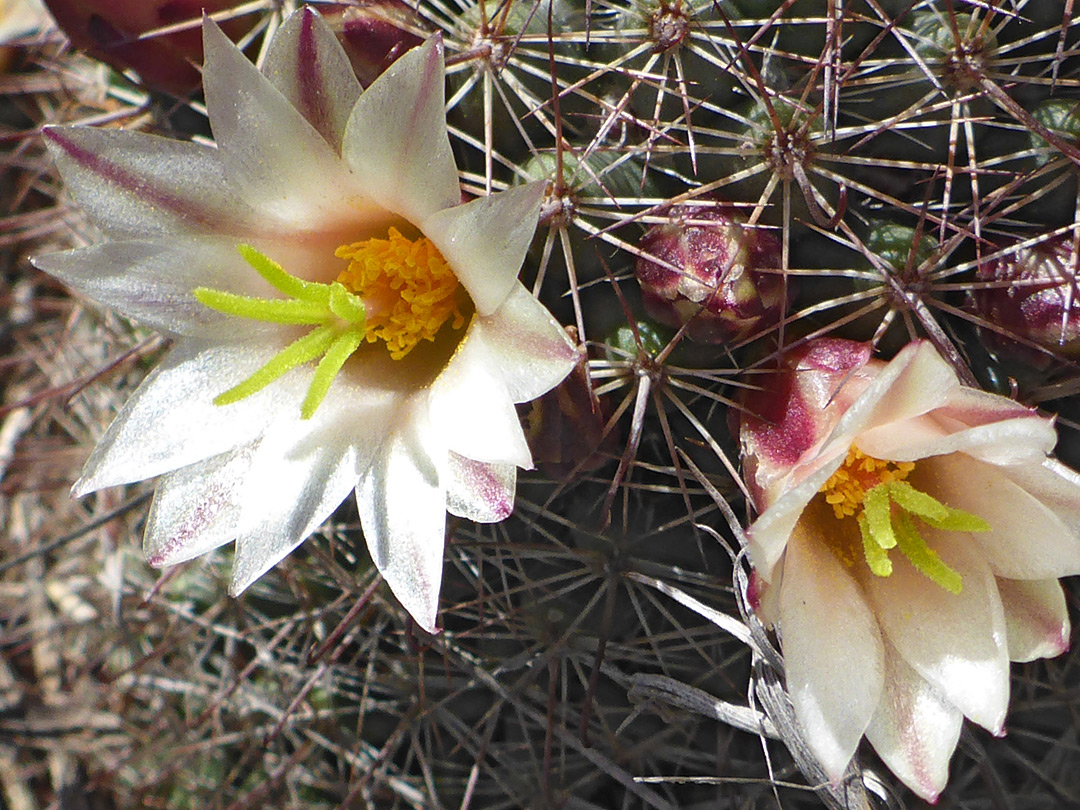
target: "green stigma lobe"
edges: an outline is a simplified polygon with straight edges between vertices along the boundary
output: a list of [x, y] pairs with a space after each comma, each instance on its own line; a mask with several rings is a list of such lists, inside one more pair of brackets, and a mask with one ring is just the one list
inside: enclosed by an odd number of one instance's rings
[[905, 481], [887, 481], [873, 487], [866, 492], [862, 511], [857, 518], [867, 565], [875, 576], [889, 576], [894, 570], [887, 551], [895, 547], [923, 574], [938, 585], [953, 594], [959, 594], [962, 589], [962, 577], [952, 569], [928, 546], [915, 525], [912, 517], [917, 517], [931, 527], [947, 531], [978, 532], [990, 531], [990, 526], [986, 521], [973, 514], [946, 506], [930, 495], [915, 488]]
[[265, 280], [289, 298], [261, 298], [245, 296], [205, 287], [193, 289], [195, 299], [208, 308], [227, 315], [263, 322], [317, 327], [278, 353], [248, 378], [217, 396], [213, 402], [219, 406], [235, 403], [259, 391], [293, 369], [321, 357], [301, 407], [301, 417], [309, 420], [324, 399], [334, 379], [348, 359], [362, 343], [365, 335], [366, 309], [363, 300], [338, 282], [327, 284], [305, 281], [289, 274], [278, 264], [251, 246], [239, 245], [238, 250], [247, 263]]

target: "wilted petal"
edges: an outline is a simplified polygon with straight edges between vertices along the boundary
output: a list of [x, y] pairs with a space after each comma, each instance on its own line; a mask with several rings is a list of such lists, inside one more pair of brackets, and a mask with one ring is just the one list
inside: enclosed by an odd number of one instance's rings
[[245, 479], [251, 464], [254, 447], [246, 445], [234, 450], [167, 474], [158, 482], [148, 517], [143, 546], [144, 555], [149, 563], [156, 567], [178, 564], [199, 556], [233, 540], [237, 535], [242, 508]]
[[362, 88], [332, 30], [311, 7], [305, 6], [287, 19], [272, 39], [263, 67], [263, 73], [339, 154], [346, 124]]
[[960, 453], [923, 460], [910, 480], [916, 487], [933, 494], [945, 504], [979, 516], [991, 526], [990, 531], [971, 536], [995, 575], [1018, 579], [1044, 579], [1080, 573], [1080, 540], [1058, 516], [1033, 495], [1007, 476], [1005, 469], [981, 462]]
[[514, 188], [441, 210], [421, 222], [422, 229], [444, 256], [471, 297], [480, 316], [489, 315], [502, 305], [518, 281], [518, 275], [528, 247], [534, 235], [545, 183], [541, 181]]
[[498, 371], [489, 360], [486, 343], [469, 334], [443, 372], [431, 387], [431, 416], [434, 427], [450, 450], [477, 461], [514, 464], [527, 468], [532, 468], [532, 458], [514, 405]]
[[235, 194], [226, 180], [218, 149], [136, 132], [94, 129], [87, 127], [47, 127], [42, 134], [70, 193], [100, 228], [113, 238], [144, 238], [149, 235], [223, 231], [239, 234], [255, 233], [262, 229], [255, 211]]
[[1015, 580], [999, 578], [997, 583], [1004, 610], [1009, 656], [1011, 660], [1022, 662], [1059, 655], [1069, 648], [1070, 623], [1063, 589], [1056, 579], [1036, 580]]
[[490, 464], [477, 461], [450, 451], [447, 469], [447, 493], [446, 508], [451, 514], [481, 523], [492, 523], [506, 519], [513, 512], [517, 469], [515, 464]]
[[855, 581], [820, 539], [797, 532], [788, 544], [779, 597], [779, 616], [788, 689], [807, 742], [831, 779], [841, 778], [872, 716], [881, 695], [883, 679], [881, 641], [877, 625]]
[[315, 228], [327, 229], [357, 218], [357, 213], [371, 206], [328, 142], [248, 60], [208, 17], [203, 25], [205, 54], [204, 87], [211, 125], [228, 180], [251, 206], [299, 231]]
[[373, 561], [402, 605], [423, 629], [434, 633], [442, 571], [445, 536], [446, 505], [445, 470], [447, 451], [426, 415], [427, 404], [418, 397], [402, 411], [400, 424], [387, 439], [356, 489], [360, 520]]
[[892, 554], [893, 572], [889, 577], [864, 576], [864, 582], [885, 634], [909, 664], [951, 703], [973, 721], [996, 733], [1002, 730], [1009, 696], [1008, 661], [1003, 610], [994, 577], [969, 538], [946, 534], [925, 527], [922, 532], [928, 543], [962, 578], [962, 593], [952, 594], [920, 573], [902, 555]]
[[[461, 202], [460, 187], [445, 122], [443, 52], [440, 38], [434, 37], [421, 46], [406, 53], [390, 66], [361, 96], [347, 124], [342, 151], [346, 161], [357, 175], [364, 188], [369, 188], [383, 206], [418, 226], [437, 211], [457, 205]], [[512, 269], [516, 274], [521, 262]]]
[[164, 331], [207, 338], [213, 336], [229, 337], [236, 334], [237, 319], [201, 305], [190, 292], [196, 287], [207, 286], [239, 294], [266, 294], [256, 282], [261, 280], [242, 259], [233, 241], [214, 238], [181, 238], [164, 241], [119, 241], [102, 243], [91, 247], [34, 257], [34, 266], [60, 279], [88, 297], [124, 315]]
[[304, 394], [303, 382], [298, 375], [288, 375], [254, 395], [227, 406], [213, 405], [214, 397], [246, 378], [282, 348], [285, 342], [251, 340], [237, 345], [188, 340], [179, 343], [133, 394], [92, 453], [72, 491], [79, 496], [107, 487], [147, 479], [215, 456], [254, 440], [282, 413], [295, 411]]
[[940, 693], [910, 667], [885, 638], [885, 689], [866, 733], [867, 738], [890, 770], [923, 799], [934, 803], [947, 782], [949, 761], [958, 741], [964, 716], [942, 697]]

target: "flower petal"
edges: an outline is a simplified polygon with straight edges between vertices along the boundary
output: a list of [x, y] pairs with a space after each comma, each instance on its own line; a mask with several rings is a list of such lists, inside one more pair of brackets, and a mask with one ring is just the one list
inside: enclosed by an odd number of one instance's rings
[[358, 474], [357, 448], [347, 441], [334, 441], [326, 427], [311, 435], [297, 434], [295, 422], [270, 431], [257, 446], [244, 486], [240, 523], [244, 531], [237, 539], [229, 590], [231, 595], [238, 595], [298, 546], [325, 521], [356, 485]]
[[476, 338], [485, 343], [490, 364], [498, 369], [514, 402], [527, 402], [549, 391], [561, 382], [575, 366], [579, 359], [578, 351], [564, 329], [559, 325], [544, 306], [520, 283], [516, 283], [503, 303], [490, 317], [477, 319], [475, 324]]
[[532, 458], [514, 404], [498, 371], [490, 362], [486, 345], [470, 331], [449, 363], [431, 386], [431, 418], [434, 426], [450, 450], [477, 461], [518, 465], [525, 468], [532, 468]]
[[923, 537], [962, 578], [962, 592], [954, 595], [928, 579], [901, 555], [893, 553], [893, 573], [887, 577], [865, 576], [864, 583], [884, 632], [906, 661], [967, 717], [997, 734], [1002, 730], [1009, 696], [1008, 662], [1003, 609], [994, 578], [969, 538], [922, 528]]
[[205, 286], [245, 295], [267, 294], [260, 279], [243, 260], [231, 241], [204, 237], [154, 241], [114, 241], [80, 249], [34, 257], [36, 267], [58, 278], [88, 297], [124, 315], [166, 332], [203, 337], [236, 335], [236, 318], [219, 313], [199, 303], [190, 292], [196, 287]]
[[42, 133], [68, 190], [97, 226], [113, 238], [143, 238], [155, 234], [225, 231], [240, 234], [256, 233], [261, 229], [257, 213], [234, 193], [226, 179], [219, 152], [213, 148], [136, 132], [93, 129], [88, 127], [47, 127]]
[[513, 512], [516, 481], [517, 467], [513, 464], [490, 464], [477, 461], [450, 451], [447, 469], [447, 501], [446, 508], [451, 514], [481, 523], [494, 523], [505, 519]]
[[1009, 656], [1012, 661], [1025, 662], [1046, 657], [1054, 657], [1069, 649], [1070, 624], [1065, 596], [1061, 585], [1056, 579], [1036, 580], [1017, 580], [998, 578], [997, 583], [1004, 610]]
[[239, 345], [189, 339], [180, 342], [139, 387], [125, 405], [91, 455], [72, 491], [77, 497], [110, 486], [144, 480], [215, 456], [256, 439], [279, 415], [294, 413], [305, 392], [303, 375], [288, 374], [261, 391], [229, 406], [213, 405], [214, 397], [248, 377], [287, 343], [277, 334], [260, 336]]
[[822, 540], [799, 530], [788, 544], [779, 597], [779, 620], [788, 690], [808, 744], [831, 779], [840, 780], [880, 700], [883, 680], [882, 647], [877, 625], [857, 585]]
[[461, 202], [460, 186], [446, 128], [442, 38], [433, 37], [422, 46], [405, 53], [362, 93], [346, 126], [342, 151], [346, 162], [358, 176], [363, 188], [372, 189], [372, 194], [383, 206], [418, 226], [437, 211], [457, 205]]
[[427, 402], [418, 396], [400, 411], [397, 428], [389, 435], [355, 491], [362, 528], [373, 560], [394, 594], [421, 628], [434, 633], [442, 574], [447, 500], [445, 478], [446, 452], [438, 432], [434, 430], [427, 415]]
[[948, 778], [948, 764], [957, 744], [964, 716], [949, 703], [924, 679], [913, 670], [885, 638], [885, 686], [881, 700], [866, 732], [867, 738], [890, 770], [924, 800], [933, 803], [944, 788]]
[[910, 478], [914, 486], [933, 495], [949, 506], [975, 514], [989, 523], [991, 531], [970, 535], [995, 575], [1018, 579], [1046, 579], [1080, 573], [1080, 538], [1050, 509], [1008, 476], [1007, 468], [999, 468], [959, 453], [922, 460]]
[[438, 248], [470, 295], [480, 316], [489, 315], [502, 305], [516, 284], [529, 245], [534, 235], [545, 184], [541, 181], [517, 187], [438, 211], [421, 222], [420, 227]]
[[362, 89], [346, 55], [333, 32], [319, 14], [310, 7], [305, 6], [289, 17], [271, 40], [263, 66], [263, 73], [335, 150], [340, 153], [345, 126]]
[[293, 231], [319, 228], [325, 231], [358, 219], [357, 210], [374, 209], [330, 145], [290, 102], [260, 73], [208, 17], [203, 26], [206, 66], [203, 72], [206, 101], [211, 124], [228, 180], [247, 202], [265, 215], [275, 217]]
[[245, 445], [236, 449], [164, 475], [157, 485], [147, 521], [142, 552], [151, 566], [158, 567], [173, 565], [192, 559], [232, 541], [236, 536], [242, 508], [243, 483], [251, 465], [254, 445]]
[[[999, 468], [1000, 472], [1036, 498], [1055, 513], [1073, 535], [1080, 536], [1080, 474], [1066, 467], [1055, 459], [1047, 458], [1037, 464], [1019, 465]], [[1069, 571], [1074, 575], [1080, 571]]]

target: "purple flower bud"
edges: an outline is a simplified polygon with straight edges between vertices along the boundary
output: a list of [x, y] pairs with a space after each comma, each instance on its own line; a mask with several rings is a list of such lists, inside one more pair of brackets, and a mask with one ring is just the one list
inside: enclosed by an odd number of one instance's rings
[[365, 87], [371, 83], [405, 52], [421, 44], [427, 36], [427, 27], [410, 6], [400, 0], [375, 0], [360, 6], [328, 7], [322, 12], [335, 31], [349, 58], [357, 77]]
[[[1033, 244], [1016, 246], [979, 265], [977, 275], [979, 281], [991, 283], [971, 291], [972, 308], [983, 320], [1021, 339], [1045, 348], [1059, 356], [1072, 359], [1080, 358], [1080, 290], [1077, 285], [1076, 271], [1078, 256], [1072, 233], [1064, 233]], [[1047, 363], [1048, 357], [991, 329], [983, 329], [986, 339], [995, 349], [1024, 362]]]
[[687, 324], [687, 335], [693, 340], [704, 343], [738, 342], [773, 326], [781, 319], [793, 293], [792, 283], [781, 274], [781, 245], [777, 238], [762, 228], [745, 226], [746, 217], [729, 205], [699, 205], [678, 209], [671, 221], [651, 228], [638, 244], [642, 252], [637, 259], [636, 270], [646, 312], [656, 321], [677, 328]]

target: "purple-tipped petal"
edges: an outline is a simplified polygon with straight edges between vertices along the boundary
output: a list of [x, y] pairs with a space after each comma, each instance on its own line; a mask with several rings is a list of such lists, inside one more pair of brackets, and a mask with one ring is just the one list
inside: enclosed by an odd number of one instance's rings
[[438, 248], [468, 292], [481, 316], [489, 315], [502, 305], [516, 283], [526, 252], [535, 232], [544, 183], [540, 182], [514, 188], [439, 211], [419, 224], [425, 234]]
[[939, 692], [909, 666], [886, 638], [885, 643], [885, 686], [881, 700], [866, 732], [867, 738], [888, 767], [919, 796], [929, 802], [934, 803], [947, 782], [949, 761], [958, 741], [964, 716], [944, 699]]
[[263, 229], [256, 212], [235, 193], [226, 178], [218, 150], [190, 143], [134, 132], [92, 129], [87, 127], [48, 127], [44, 131], [45, 140], [69, 191], [101, 230], [113, 238], [144, 238], [156, 234], [205, 233], [219, 231], [251, 235]]
[[579, 360], [578, 351], [564, 329], [555, 320], [547, 309], [520, 283], [516, 283], [500, 308], [487, 318], [478, 318], [475, 324], [476, 336], [484, 342], [492, 366], [499, 370], [513, 402], [527, 402], [551, 390], [567, 376]]
[[1054, 657], [1066, 651], [1069, 647], [1070, 623], [1066, 601], [1062, 587], [1056, 579], [1036, 580], [1015, 580], [998, 578], [997, 583], [1004, 610], [1009, 656], [1010, 660], [1024, 662], [1046, 657]]
[[489, 464], [470, 459], [450, 451], [447, 469], [447, 509], [451, 514], [481, 523], [493, 523], [506, 519], [513, 512], [517, 467], [513, 464]]
[[372, 559], [397, 598], [421, 628], [434, 633], [442, 571], [447, 503], [445, 476], [447, 453], [440, 436], [433, 428], [426, 414], [427, 402], [418, 395], [401, 409], [399, 426], [386, 440], [357, 487], [356, 496], [361, 523]]
[[247, 59], [208, 17], [203, 24], [205, 57], [204, 88], [211, 124], [228, 180], [249, 204], [293, 231], [334, 229], [362, 217], [366, 209], [377, 211], [328, 142], [274, 86]]
[[362, 90], [347, 57], [333, 32], [314, 9], [306, 5], [288, 18], [272, 39], [262, 70], [270, 81], [339, 154], [347, 121]]
[[385, 207], [419, 226], [435, 212], [460, 204], [460, 186], [447, 131], [444, 111], [445, 85], [441, 38], [433, 37], [422, 46], [403, 55], [362, 94], [353, 111], [346, 128], [342, 153], [364, 188]]

